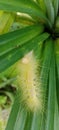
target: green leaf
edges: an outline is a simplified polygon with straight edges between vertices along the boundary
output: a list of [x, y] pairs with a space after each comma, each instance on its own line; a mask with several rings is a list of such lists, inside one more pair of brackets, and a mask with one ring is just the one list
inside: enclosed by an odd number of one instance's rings
[[[56, 86], [56, 81], [55, 68], [55, 58], [53, 53], [52, 57], [50, 70], [49, 75], [49, 84], [48, 97], [48, 103], [46, 117], [47, 115], [46, 125], [46, 129], [44, 130], [54, 130], [54, 119], [55, 105], [55, 100]], [[53, 52], [54, 54], [54, 51]]]
[[14, 103], [11, 110], [10, 117], [9, 117], [7, 125], [6, 130], [13, 130], [15, 122], [16, 122], [16, 119], [19, 111], [20, 105], [19, 97], [19, 93], [17, 92], [14, 102]]
[[16, 18], [16, 22], [18, 22], [18, 25], [21, 27], [23, 27], [27, 25], [34, 25], [32, 24], [37, 23], [36, 19], [34, 19], [28, 15], [24, 13], [21, 13], [17, 12]]
[[6, 87], [6, 85], [8, 85], [12, 83], [15, 79], [16, 78], [10, 78], [12, 79], [7, 79], [9, 80], [5, 79], [7, 80], [1, 83], [0, 84], [0, 89]]
[[57, 94], [55, 90], [55, 107], [54, 120], [54, 130], [57, 130], [55, 129], [59, 130], [59, 116], [58, 105], [57, 98]]
[[[27, 116], [25, 126], [24, 125], [24, 130], [31, 130], [31, 127], [33, 118], [33, 114], [34, 113], [30, 112], [31, 113], [27, 112]], [[15, 128], [15, 130], [16, 130], [16, 129]]]
[[54, 23], [54, 17], [55, 19], [54, 13], [54, 9], [52, 3], [52, 1], [50, 0], [44, 0], [45, 2], [46, 7], [49, 20], [50, 20], [52, 26]]
[[11, 14], [13, 13], [4, 12], [3, 13], [0, 17], [0, 35], [9, 31], [10, 28], [13, 23], [14, 19], [14, 15]]
[[53, 48], [53, 44], [51, 39], [47, 39], [49, 40], [46, 40], [45, 45], [43, 48], [45, 47], [43, 55], [44, 56], [43, 61], [41, 68], [42, 68], [41, 71], [40, 77], [41, 85], [44, 91], [43, 94], [43, 110], [41, 120], [42, 121], [38, 120], [41, 122], [40, 126], [38, 130], [47, 130], [45, 129], [45, 125], [46, 111], [46, 100], [47, 96], [46, 98], [47, 94], [47, 88], [48, 90], [47, 86], [48, 87], [47, 83], [48, 85], [48, 78], [50, 67], [51, 60], [52, 58]]
[[57, 72], [56, 77], [57, 83], [56, 81], [57, 87], [57, 95], [58, 107], [59, 110], [59, 37], [55, 42], [55, 51], [56, 63], [56, 68]]
[[[26, 110], [25, 110], [22, 108], [20, 108], [16, 119], [15, 125], [13, 129], [13, 130], [17, 130], [15, 129], [20, 130], [24, 130], [24, 126], [27, 121], [26, 122], [27, 114]], [[30, 123], [30, 120], [29, 121]], [[8, 128], [8, 130], [9, 130], [9, 129]]]
[[3, 10], [11, 11], [15, 12], [19, 12], [26, 13], [33, 17], [34, 16], [36, 16], [42, 19], [47, 20], [46, 16], [44, 14], [40, 9], [38, 5], [38, 3], [37, 5], [34, 1], [30, 0], [31, 1], [27, 0], [23, 1], [25, 0], [16, 0], [18, 1], [14, 0], [9, 0], [11, 1], [7, 0], [0, 0], [0, 9]]
[[37, 130], [35, 129], [40, 130], [41, 123], [42, 115], [38, 112], [39, 113], [34, 113], [32, 123], [31, 130]]
[[5, 104], [7, 99], [7, 97], [3, 95], [4, 96], [0, 95], [0, 106]]
[[37, 1], [39, 5], [39, 6], [44, 13], [46, 13], [46, 7], [44, 1], [45, 0], [37, 0]]
[[18, 46], [20, 47], [15, 48], [10, 51], [6, 53], [1, 56], [0, 57], [0, 72], [1, 72], [12, 65], [13, 64], [18, 60], [21, 58], [27, 53], [31, 50], [34, 49], [37, 44], [42, 41], [42, 42], [49, 37], [49, 34], [45, 33], [43, 34], [39, 36], [39, 35], [34, 38], [33, 39], [29, 41], [25, 44], [22, 46]]
[[35, 25], [31, 25], [33, 26], [29, 26], [19, 30], [13, 31], [15, 32], [10, 32], [6, 34], [2, 35], [0, 35], [0, 55], [2, 55], [2, 54], [11, 50], [14, 48], [18, 49], [16, 48], [20, 45], [21, 45], [30, 40], [37, 35], [43, 32], [43, 28], [44, 30], [43, 26]]
[[57, 16], [58, 10], [58, 0], [53, 0], [53, 4], [55, 13], [55, 16]]
[[9, 98], [12, 103], [14, 102], [14, 96], [12, 92], [8, 92], [7, 90], [2, 92], [4, 93], [2, 94], [4, 94]]
[[[37, 130], [35, 129], [40, 130], [45, 130], [45, 111], [46, 113], [45, 109], [46, 107], [45, 104], [46, 106], [45, 102], [46, 98], [47, 84], [49, 71], [50, 67], [51, 57], [53, 49], [52, 43], [49, 39], [49, 43], [47, 39], [45, 46], [44, 55], [44, 58], [41, 70], [41, 76], [39, 77], [42, 77], [38, 80], [42, 80], [40, 81], [44, 84], [41, 84], [41, 87], [43, 87], [45, 95], [44, 93], [43, 96], [43, 101], [44, 99], [43, 106], [44, 111], [43, 109], [41, 114], [38, 110], [38, 112], [33, 114], [33, 116], [32, 123], [30, 128], [32, 128], [29, 130]], [[43, 49], [44, 44], [44, 42], [42, 47]], [[42, 51], [40, 52], [42, 53]], [[48, 50], [49, 50], [49, 51], [48, 52]], [[43, 55], [42, 55], [42, 56], [43, 56]], [[44, 108], [44, 107], [45, 107], [45, 108]]]

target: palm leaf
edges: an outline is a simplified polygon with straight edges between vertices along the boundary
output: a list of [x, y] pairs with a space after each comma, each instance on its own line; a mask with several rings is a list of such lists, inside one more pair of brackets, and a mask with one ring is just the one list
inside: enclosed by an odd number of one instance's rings
[[48, 13], [48, 17], [52, 25], [54, 24], [54, 17], [55, 19], [54, 13], [54, 9], [52, 3], [52, 1], [50, 0], [44, 0], [45, 2], [46, 8]]
[[[28, 53], [28, 52], [34, 48], [35, 48], [35, 47], [39, 42], [44, 41], [47, 37], [48, 39], [49, 34], [43, 34], [41, 35], [36, 37], [32, 40], [31, 40], [22, 46], [20, 48], [20, 46], [16, 48], [18, 49], [15, 48], [8, 52], [0, 56], [0, 72], [1, 72], [7, 68], [11, 65], [13, 64], [18, 60], [24, 56], [24, 54]], [[2, 65], [3, 63], [3, 67]]]
[[53, 4], [55, 13], [55, 16], [57, 16], [58, 10], [58, 0], [53, 0]]
[[19, 100], [19, 93], [17, 93], [15, 97], [15, 101], [13, 105], [13, 109], [11, 110], [11, 114], [9, 118], [9, 122], [8, 120], [9, 123], [7, 125], [6, 130], [8, 130], [12, 129], [13, 130], [14, 126], [14, 122], [16, 122], [16, 117], [17, 117], [20, 105]]
[[59, 129], [59, 114], [58, 105], [57, 96], [57, 92], [55, 90], [55, 106], [54, 119], [54, 130], [58, 129], [57, 130]]
[[[43, 93], [44, 97], [43, 95], [43, 102], [44, 100], [43, 105], [43, 111], [41, 119], [41, 123], [38, 130], [46, 130], [45, 127], [45, 118], [46, 114], [45, 116], [46, 112], [46, 100], [47, 96], [46, 98], [47, 94], [46, 96], [47, 91], [48, 87], [47, 89], [48, 83], [47, 85], [48, 78], [50, 67], [51, 60], [53, 51], [52, 45], [53, 47], [53, 41], [52, 43], [51, 39], [48, 39], [46, 42], [44, 51], [44, 55], [43, 53], [44, 57], [42, 67], [40, 79], [42, 84], [42, 86], [44, 90], [44, 95]], [[48, 52], [48, 50], [49, 50], [49, 51]], [[47, 54], [47, 55], [46, 56], [46, 54]]]
[[[39, 28], [39, 25], [31, 25], [33, 26], [29, 26], [19, 30], [17, 30], [13, 32], [8, 33], [4, 35], [1, 35], [0, 38], [0, 55], [4, 53], [13, 49], [13, 48], [17, 48], [17, 46], [21, 45], [30, 40], [37, 35], [43, 32], [43, 28], [41, 25]], [[25, 34], [25, 32], [26, 32], [26, 33]]]
[[38, 5], [38, 3], [37, 5], [34, 1], [30, 0], [31, 1], [25, 0], [26, 1], [22, 0], [18, 1], [20, 0], [15, 1], [17, 0], [12, 0], [8, 1], [8, 0], [3, 1], [5, 0], [0, 0], [0, 9], [3, 10], [11, 11], [15, 12], [13, 11], [18, 12], [26, 13], [33, 17], [34, 16], [36, 16], [40, 18], [48, 21], [49, 24], [49, 22], [44, 14], [40, 9]]
[[[54, 130], [55, 94], [56, 94], [56, 77], [55, 77], [56, 75], [55, 75], [55, 58], [53, 53], [53, 56], [52, 55], [51, 68], [50, 68], [50, 73], [49, 73], [49, 92], [48, 92], [49, 94], [48, 94], [48, 106], [47, 106], [48, 108], [47, 108], [47, 113], [46, 113], [47, 114], [47, 121], [46, 121], [46, 130]], [[54, 52], [53, 52], [54, 53]]]

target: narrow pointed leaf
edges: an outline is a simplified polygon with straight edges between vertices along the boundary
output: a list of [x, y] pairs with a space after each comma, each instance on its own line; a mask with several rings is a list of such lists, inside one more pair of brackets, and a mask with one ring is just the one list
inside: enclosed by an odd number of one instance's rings
[[50, 67], [51, 60], [53, 51], [53, 44], [51, 40], [52, 39], [47, 39], [49, 40], [46, 40], [45, 46], [44, 55], [43, 53], [44, 57], [42, 66], [41, 75], [40, 73], [41, 77], [40, 75], [40, 80], [42, 84], [42, 86], [44, 90], [44, 94], [43, 98], [44, 96], [43, 103], [43, 113], [41, 119], [41, 123], [39, 129], [40, 130], [46, 130], [45, 127], [45, 118], [46, 114], [45, 116], [46, 112], [46, 100], [47, 96], [46, 98], [47, 94], [46, 96], [47, 91], [48, 87], [47, 89], [48, 83], [47, 85], [48, 79], [48, 78]]
[[[32, 126], [31, 124], [31, 129], [29, 130], [37, 130], [35, 129], [40, 130], [45, 130], [44, 126], [45, 128], [45, 112], [46, 114], [45, 109], [46, 105], [45, 107], [46, 96], [47, 86], [48, 77], [50, 66], [52, 52], [53, 48], [52, 47], [52, 43], [49, 39], [49, 43], [47, 39], [46, 43], [46, 47], [44, 53], [44, 58], [41, 71], [41, 76], [39, 77], [42, 77], [38, 80], [41, 80], [42, 84], [41, 83], [41, 87], [43, 87], [45, 93], [43, 97], [44, 98], [43, 101], [44, 99], [43, 106], [44, 111], [43, 109], [41, 114], [40, 112], [34, 113], [33, 117]], [[48, 52], [48, 50], [49, 50], [49, 51]], [[42, 51], [41, 52], [42, 54]], [[47, 55], [46, 56], [46, 54], [47, 54]]]
[[16, 117], [17, 117], [20, 106], [19, 99], [19, 93], [17, 92], [13, 105], [11, 111], [8, 121], [7, 125], [6, 130], [13, 130], [15, 122], [16, 122]]
[[43, 32], [43, 26], [35, 25], [31, 25], [33, 26], [29, 26], [19, 30], [5, 34], [6, 35], [1, 35], [0, 38], [0, 55], [13, 49], [13, 48], [17, 48], [17, 46], [21, 45], [28, 41], [37, 35]]
[[[17, 130], [15, 129], [20, 130], [24, 130], [24, 126], [26, 122], [27, 114], [26, 109], [25, 111], [22, 107], [21, 110], [20, 108], [17, 116], [16, 120], [17, 121], [13, 123], [15, 123], [13, 129], [13, 130]], [[7, 129], [9, 130], [11, 128]]]
[[43, 41], [49, 37], [49, 34], [46, 33], [45, 35], [45, 33], [43, 34], [39, 36], [39, 35], [25, 44], [24, 45], [20, 47], [20, 46], [17, 48], [12, 49], [12, 50], [6, 53], [1, 56], [0, 57], [0, 72], [1, 72], [13, 64], [18, 60], [21, 58], [27, 53], [34, 48], [35, 48], [35, 47], [39, 42]]
[[58, 0], [53, 0], [53, 4], [55, 13], [55, 16], [57, 16], [58, 10]]
[[26, 124], [25, 122], [24, 130], [31, 130], [31, 128], [33, 117], [33, 113], [31, 112], [29, 113], [28, 111], [27, 115]]
[[57, 94], [55, 90], [55, 107], [54, 120], [54, 130], [57, 130], [55, 129], [59, 130], [59, 116], [58, 105], [57, 98]]
[[54, 24], [54, 17], [55, 19], [54, 13], [54, 9], [52, 3], [52, 1], [50, 0], [44, 0], [45, 2], [46, 7], [47, 11], [48, 17], [52, 25]]
[[[53, 53], [53, 56], [52, 55], [51, 68], [50, 68], [50, 73], [49, 73], [49, 91], [48, 91], [48, 107], [47, 107], [47, 113], [46, 112], [47, 120], [46, 120], [46, 130], [54, 130], [54, 112], [55, 112], [55, 92], [56, 92], [56, 77], [55, 77], [56, 75], [55, 75], [55, 58]], [[54, 52], [53, 52], [54, 53]]]
[[26, 13], [32, 16], [37, 16], [42, 19], [47, 20], [47, 19], [43, 12], [42, 13], [39, 7], [38, 4], [37, 5], [34, 1], [30, 0], [31, 1], [25, 0], [26, 1], [22, 0], [16, 0], [18, 1], [14, 0], [9, 0], [11, 1], [7, 0], [0, 0], [0, 9], [3, 10], [11, 11], [15, 12], [13, 11], [18, 12]]

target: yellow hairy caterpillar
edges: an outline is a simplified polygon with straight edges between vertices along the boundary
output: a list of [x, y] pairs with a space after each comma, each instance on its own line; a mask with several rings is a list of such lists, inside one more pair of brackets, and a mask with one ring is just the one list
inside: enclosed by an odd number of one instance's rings
[[33, 51], [32, 51], [30, 52], [23, 57], [17, 64], [17, 72], [18, 70], [17, 74], [18, 72], [17, 79], [17, 83], [20, 89], [22, 94], [20, 95], [22, 95], [21, 98], [21, 103], [24, 103], [25, 107], [29, 110], [33, 111], [33, 112], [35, 111], [40, 110], [41, 113], [42, 108], [43, 104], [42, 106], [43, 102], [41, 101], [43, 101], [42, 96], [43, 98], [42, 94], [42, 90], [41, 85], [39, 82], [38, 70], [37, 70], [38, 68], [38, 64], [33, 53]]

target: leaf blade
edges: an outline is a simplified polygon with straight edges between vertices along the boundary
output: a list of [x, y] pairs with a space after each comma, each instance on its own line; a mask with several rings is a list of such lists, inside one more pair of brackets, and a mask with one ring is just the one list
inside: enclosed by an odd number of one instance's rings
[[23, 44], [37, 35], [43, 32], [43, 26], [39, 27], [38, 25], [33, 25], [31, 26], [26, 27], [23, 29], [17, 30], [13, 32], [8, 33], [4, 35], [0, 36], [0, 55], [4, 53], [5, 51], [9, 51], [13, 49], [14, 48], [18, 48], [16, 47]]
[[[15, 48], [5, 54], [4, 53], [1, 57], [0, 55], [0, 72], [1, 72], [7, 68], [18, 60], [24, 56], [24, 54], [28, 53], [28, 52], [34, 48], [35, 48], [35, 46], [39, 43], [37, 42], [43, 41], [49, 37], [49, 34], [42, 34], [41, 36], [37, 35], [39, 36], [35, 37], [36, 38], [31, 40], [27, 43], [25, 43], [27, 44], [20, 47], [16, 48], [18, 49]], [[31, 45], [30, 46], [30, 44], [31, 44]]]
[[0, 9], [3, 10], [11, 11], [15, 12], [13, 11], [19, 12], [26, 13], [33, 17], [33, 16], [37, 16], [41, 18], [42, 19], [47, 20], [47, 19], [42, 11], [40, 11], [40, 9], [38, 5], [38, 3], [37, 5], [34, 1], [30, 0], [31, 1], [24, 0], [26, 1], [22, 0], [18, 1], [20, 0], [15, 1], [17, 0], [11, 0], [13, 1], [9, 0], [11, 1], [6, 0], [4, 1], [5, 0], [0, 0]]

